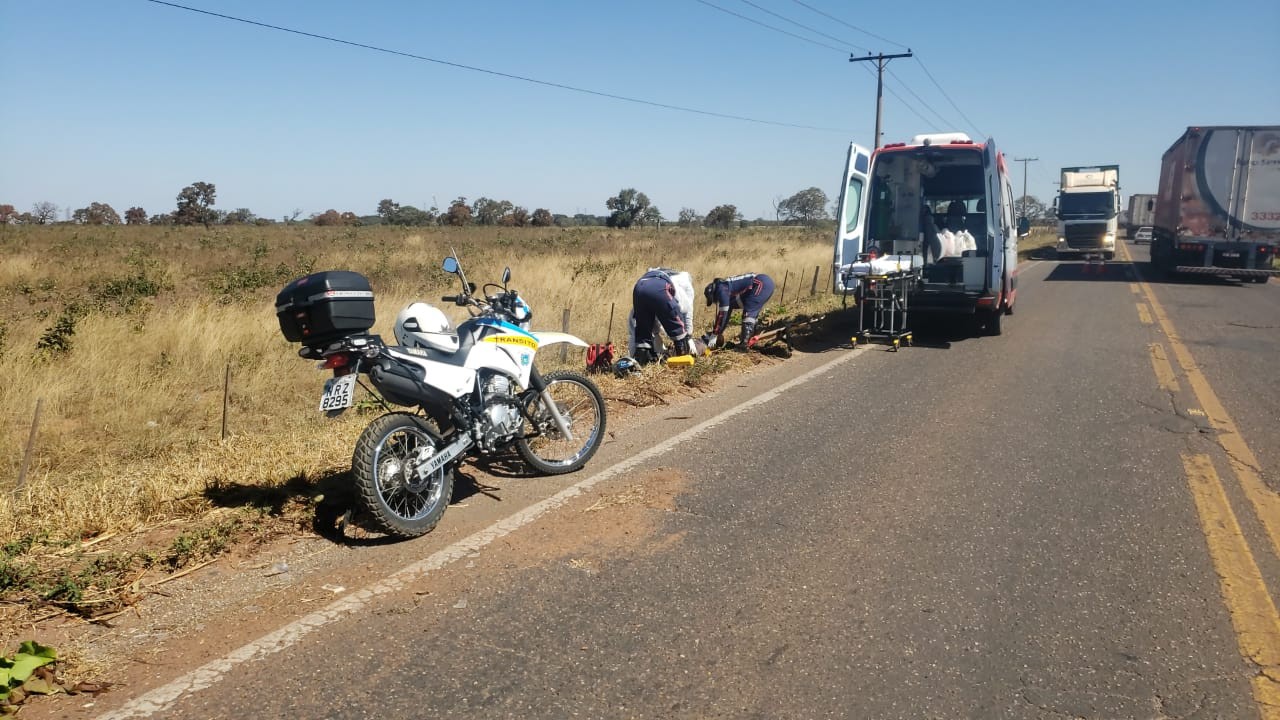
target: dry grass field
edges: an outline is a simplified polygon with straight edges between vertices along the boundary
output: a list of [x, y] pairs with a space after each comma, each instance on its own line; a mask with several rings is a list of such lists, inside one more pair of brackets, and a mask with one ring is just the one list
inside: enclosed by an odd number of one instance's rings
[[1052, 257], [1054, 247], [1057, 241], [1057, 232], [1055, 227], [1033, 227], [1029, 236], [1019, 239], [1018, 250], [1019, 259], [1023, 260], [1032, 257]]
[[[351, 413], [334, 422], [315, 411], [323, 377], [280, 336], [273, 308], [275, 293], [294, 277], [324, 269], [352, 269], [368, 275], [377, 294], [376, 331], [389, 338], [395, 313], [413, 298], [436, 302], [457, 280], [439, 269], [441, 259], [455, 249], [471, 280], [498, 280], [504, 266], [535, 311], [534, 328], [560, 329], [563, 310], [570, 310], [571, 331], [592, 343], [606, 340], [611, 302], [616, 308], [611, 332], [615, 344], [624, 345], [632, 282], [648, 267], [659, 264], [690, 270], [699, 286], [715, 276], [756, 270], [787, 281], [787, 308], [775, 301], [768, 312], [787, 315], [800, 294], [808, 307], [829, 290], [829, 233], [788, 228], [727, 231], [581, 228], [328, 228], [303, 225], [264, 227], [0, 227], [0, 409], [0, 588], [21, 583], [25, 571], [15, 563], [29, 551], [113, 533], [121, 534], [179, 519], [208, 518], [216, 508], [211, 489], [280, 488], [347, 467], [355, 437], [371, 417]], [[38, 401], [42, 407], [25, 484], [16, 486]], [[221, 440], [224, 382], [229, 373], [228, 439]], [[215, 542], [207, 528], [183, 541], [188, 547]], [[815, 266], [820, 268], [819, 298], [808, 298]], [[449, 306], [445, 311], [459, 321], [464, 311]], [[711, 320], [699, 307], [698, 326]]]

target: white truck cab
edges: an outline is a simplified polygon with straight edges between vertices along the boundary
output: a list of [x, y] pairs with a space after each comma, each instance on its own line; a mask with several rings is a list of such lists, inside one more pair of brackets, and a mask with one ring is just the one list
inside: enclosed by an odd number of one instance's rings
[[[1019, 236], [1006, 162], [991, 139], [978, 144], [962, 133], [917, 134], [910, 142], [890, 144], [873, 151], [851, 143], [839, 201], [833, 263], [834, 291], [842, 295], [854, 292], [857, 280], [848, 273], [851, 265], [867, 254], [919, 256], [920, 278], [909, 297], [912, 312], [960, 314], [975, 317], [991, 335], [1001, 333], [1001, 316], [1012, 313], [1017, 291], [1017, 240]], [[966, 243], [937, 244], [938, 230], [966, 238]]]
[[1053, 208], [1058, 220], [1058, 240], [1056, 249], [1058, 256], [1101, 254], [1106, 261], [1114, 258], [1116, 239], [1119, 229], [1120, 193], [1118, 164], [1089, 167], [1062, 167], [1058, 194], [1055, 198]]

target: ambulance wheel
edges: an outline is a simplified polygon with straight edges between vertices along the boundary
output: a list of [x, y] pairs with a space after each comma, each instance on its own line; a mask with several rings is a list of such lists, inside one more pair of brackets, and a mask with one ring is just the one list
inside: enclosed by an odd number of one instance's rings
[[986, 334], [993, 336], [998, 336], [1002, 334], [1002, 320], [1004, 313], [1004, 309], [996, 309], [988, 313], [985, 322]]

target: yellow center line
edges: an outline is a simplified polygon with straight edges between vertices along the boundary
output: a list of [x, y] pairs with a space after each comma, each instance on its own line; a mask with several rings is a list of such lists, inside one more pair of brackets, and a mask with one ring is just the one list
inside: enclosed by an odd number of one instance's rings
[[1152, 343], [1149, 347], [1154, 371], [1161, 389], [1172, 392], [1180, 392], [1180, 388], [1173, 370], [1165, 354], [1163, 346], [1157, 343]]
[[1137, 309], [1140, 322], [1145, 325], [1151, 325], [1153, 321], [1148, 307], [1145, 303], [1137, 303]]
[[1212, 560], [1220, 580], [1220, 590], [1230, 615], [1242, 656], [1256, 666], [1257, 672], [1251, 680], [1255, 700], [1263, 720], [1280, 720], [1280, 614], [1268, 593], [1260, 571], [1252, 555], [1211, 460], [1206, 454], [1183, 455], [1182, 460]]
[[[1176, 359], [1195, 395], [1200, 407], [1206, 414], [1211, 425], [1216, 431], [1216, 440], [1225, 451], [1233, 471], [1262, 524], [1276, 554], [1280, 558], [1280, 496], [1265, 485], [1260, 476], [1260, 463], [1243, 438], [1238, 428], [1200, 370], [1190, 352], [1181, 340], [1149, 283], [1142, 281], [1141, 285], [1154, 316], [1170, 345]], [[1120, 245], [1126, 260], [1132, 261], [1127, 248]]]
[[1135, 282], [1129, 283], [1129, 287], [1132, 293], [1136, 295], [1141, 295], [1141, 290], [1139, 284]]

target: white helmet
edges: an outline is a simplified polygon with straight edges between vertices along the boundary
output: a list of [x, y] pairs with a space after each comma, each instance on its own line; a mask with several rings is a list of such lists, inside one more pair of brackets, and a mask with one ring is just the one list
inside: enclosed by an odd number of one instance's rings
[[448, 319], [442, 311], [435, 307], [423, 302], [414, 302], [404, 308], [397, 316], [394, 326], [394, 333], [396, 340], [401, 346], [415, 348], [428, 348], [448, 352], [455, 352], [459, 346], [459, 340]]

